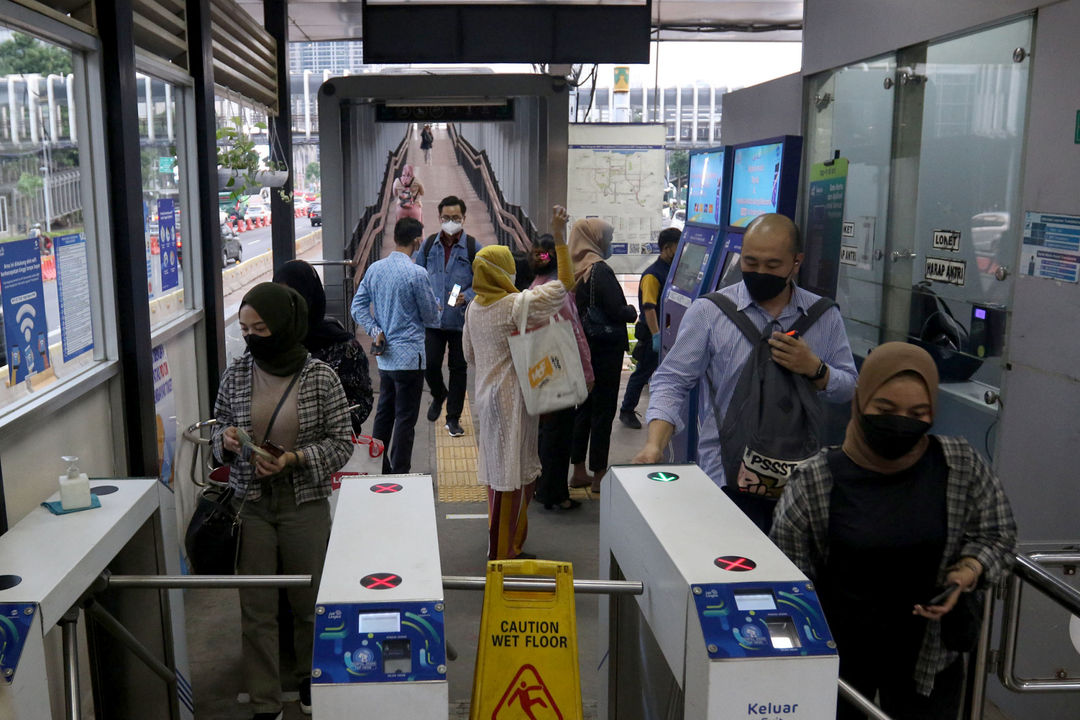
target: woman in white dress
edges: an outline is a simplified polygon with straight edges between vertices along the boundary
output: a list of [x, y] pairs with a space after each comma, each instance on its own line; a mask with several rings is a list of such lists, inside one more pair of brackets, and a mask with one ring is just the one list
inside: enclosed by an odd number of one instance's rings
[[488, 486], [489, 560], [535, 557], [522, 551], [527, 533], [527, 511], [541, 467], [537, 451], [538, 417], [528, 415], [512, 361], [508, 340], [517, 327], [527, 304], [527, 326], [534, 326], [559, 312], [567, 293], [573, 288], [573, 267], [565, 239], [565, 230], [568, 216], [564, 208], [555, 206], [552, 227], [558, 261], [558, 279], [521, 292], [514, 287], [515, 261], [509, 249], [499, 245], [485, 247], [478, 252], [473, 264], [475, 299], [467, 309], [464, 327], [463, 348], [466, 359], [475, 372], [475, 407], [478, 417], [479, 481]]

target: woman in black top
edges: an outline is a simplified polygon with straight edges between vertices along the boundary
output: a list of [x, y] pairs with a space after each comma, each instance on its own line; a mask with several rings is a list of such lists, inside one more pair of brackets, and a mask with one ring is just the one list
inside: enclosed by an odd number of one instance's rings
[[360, 434], [362, 424], [370, 414], [373, 404], [373, 394], [366, 354], [354, 335], [345, 330], [337, 320], [325, 316], [326, 306], [326, 296], [321, 280], [313, 266], [303, 260], [293, 260], [284, 264], [273, 276], [273, 282], [285, 285], [297, 291], [307, 301], [308, 315], [308, 331], [303, 341], [304, 347], [316, 358], [328, 364], [337, 373], [351, 407], [350, 416], [354, 434]]
[[[824, 450], [800, 466], [785, 489], [774, 514], [771, 539], [815, 583], [840, 655], [840, 675], [869, 699], [879, 694], [882, 709], [896, 720], [954, 720], [958, 710], [964, 677], [959, 653], [974, 649], [970, 632], [979, 622], [970, 609], [982, 606], [976, 595], [960, 597], [1000, 578], [1015, 542], [1015, 524], [1000, 482], [983, 459], [961, 438], [926, 435], [934, 418], [939, 374], [930, 355], [908, 343], [886, 343], [874, 349], [862, 366], [843, 447]], [[839, 718], [863, 718], [863, 714], [842, 703]]]
[[[580, 316], [587, 335], [595, 378], [595, 384], [587, 399], [578, 409], [575, 420], [571, 459], [574, 466], [570, 487], [591, 487], [592, 492], [599, 492], [601, 481], [607, 470], [611, 428], [616, 414], [623, 357], [629, 346], [625, 325], [636, 320], [637, 310], [627, 303], [614, 273], [604, 260], [610, 257], [613, 229], [610, 224], [596, 217], [576, 222], [570, 234], [569, 247], [574, 263], [576, 280], [575, 297]], [[591, 478], [586, 469], [586, 455], [589, 460], [588, 467], [593, 473]], [[589, 310], [592, 305], [596, 307], [590, 317]]]

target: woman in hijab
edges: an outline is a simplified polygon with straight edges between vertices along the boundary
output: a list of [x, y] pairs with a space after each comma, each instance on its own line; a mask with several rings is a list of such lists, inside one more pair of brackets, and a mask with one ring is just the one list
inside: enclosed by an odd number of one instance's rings
[[[995, 582], [1003, 573], [1017, 536], [1010, 507], [1000, 482], [983, 458], [964, 439], [927, 434], [934, 420], [939, 376], [931, 356], [916, 345], [893, 342], [877, 346], [862, 365], [843, 446], [825, 449], [799, 467], [788, 484], [775, 511], [771, 537], [786, 555], [814, 582], [840, 654], [840, 675], [867, 698], [879, 693], [882, 710], [898, 720], [955, 719], [961, 698], [964, 674], [959, 652], [973, 649], [952, 639], [959, 625], [978, 623], [965, 609], [981, 605], [974, 596], [960, 597]], [[853, 707], [841, 706], [839, 718], [863, 718]]]
[[[616, 414], [623, 359], [629, 347], [625, 324], [635, 322], [637, 315], [635, 308], [627, 303], [622, 289], [614, 273], [605, 261], [612, 253], [613, 227], [599, 218], [589, 218], [575, 223], [570, 236], [569, 246], [575, 269], [575, 294], [577, 306], [588, 339], [595, 382], [587, 400], [578, 409], [575, 418], [571, 459], [574, 469], [570, 487], [590, 487], [593, 492], [599, 492], [601, 481], [607, 471], [611, 429]], [[593, 317], [599, 316], [600, 323], [609, 329], [605, 332], [587, 317], [590, 306], [596, 306]], [[591, 477], [585, 467], [588, 455], [588, 469], [594, 471]]]
[[[260, 282], [245, 295], [239, 310], [239, 324], [248, 348], [223, 374], [215, 407], [216, 420], [212, 439], [215, 458], [230, 466], [229, 480], [243, 526], [237, 573], [267, 575], [284, 573], [313, 575], [312, 586], [286, 590], [294, 617], [294, 638], [301, 703], [309, 707], [315, 599], [330, 531], [331, 475], [345, 465], [352, 452], [347, 400], [338, 377], [326, 364], [310, 356], [302, 341], [307, 333], [308, 308], [300, 294], [282, 285]], [[256, 720], [274, 720], [281, 711], [277, 609], [278, 591], [273, 588], [240, 589], [244, 678]]]
[[[543, 503], [545, 509], [560, 512], [579, 508], [582, 503], [569, 497], [567, 479], [576, 408], [572, 407], [539, 416], [539, 457], [542, 468], [536, 487], [536, 498]], [[528, 271], [533, 277], [528, 287], [533, 288], [547, 283], [557, 278], [559, 264], [554, 236], [549, 233], [538, 237], [528, 256]], [[577, 344], [587, 386], [591, 391], [594, 381], [590, 351], [578, 314], [572, 291], [564, 299], [558, 314], [571, 323]], [[518, 286], [523, 271], [518, 265]]]
[[479, 250], [473, 263], [473, 288], [477, 295], [467, 309], [463, 333], [463, 350], [467, 361], [475, 373], [475, 405], [478, 417], [479, 481], [488, 486], [489, 560], [536, 557], [522, 551], [527, 533], [527, 511], [541, 467], [538, 457], [537, 418], [528, 414], [512, 361], [508, 339], [516, 329], [527, 305], [527, 326], [538, 324], [558, 312], [572, 285], [572, 266], [564, 239], [566, 210], [556, 205], [552, 223], [559, 263], [559, 279], [521, 292], [514, 286], [515, 264], [510, 250], [504, 246], [490, 245]]
[[424, 193], [424, 188], [421, 182], [414, 176], [414, 167], [410, 164], [405, 164], [402, 169], [401, 175], [394, 181], [392, 190], [398, 202], [396, 221], [408, 216], [422, 222], [422, 205], [421, 198]]
[[308, 311], [307, 320], [309, 329], [302, 343], [312, 356], [328, 364], [338, 374], [351, 408], [351, 423], [354, 434], [360, 434], [362, 424], [370, 414], [373, 404], [372, 384], [370, 379], [368, 358], [354, 335], [345, 330], [337, 320], [326, 316], [326, 296], [321, 280], [313, 267], [303, 260], [293, 260], [286, 263], [274, 273], [273, 282], [285, 285], [297, 291], [306, 300]]

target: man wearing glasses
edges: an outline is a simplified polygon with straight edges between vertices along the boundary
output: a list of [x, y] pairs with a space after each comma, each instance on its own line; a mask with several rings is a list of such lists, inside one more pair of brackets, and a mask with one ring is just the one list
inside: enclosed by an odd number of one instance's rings
[[[445, 427], [451, 437], [465, 435], [460, 422], [466, 392], [467, 376], [467, 365], [462, 349], [462, 334], [466, 306], [475, 296], [472, 286], [473, 277], [472, 264], [477, 251], [477, 241], [463, 230], [466, 211], [465, 203], [457, 196], [448, 196], [441, 200], [438, 206], [441, 231], [427, 238], [414, 258], [416, 263], [427, 270], [433, 291], [442, 304], [443, 310], [435, 323], [427, 326], [425, 332], [426, 367], [425, 374], [433, 398], [427, 413], [428, 420], [434, 422], [440, 417], [444, 401], [446, 405]], [[443, 380], [442, 366], [448, 347], [449, 389]]]

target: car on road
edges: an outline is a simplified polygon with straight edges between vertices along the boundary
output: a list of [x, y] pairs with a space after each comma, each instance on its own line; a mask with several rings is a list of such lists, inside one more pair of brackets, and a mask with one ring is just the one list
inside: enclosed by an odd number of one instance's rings
[[249, 203], [244, 213], [244, 218], [253, 222], [270, 219], [271, 213], [269, 206], [263, 203], [256, 202], [252, 199]]
[[321, 207], [321, 202], [316, 201], [309, 204], [308, 215], [311, 226], [321, 226], [322, 222]]
[[237, 263], [242, 262], [242, 246], [238, 234], [230, 224], [226, 223], [222, 223], [220, 228], [222, 245], [222, 266], [227, 267], [229, 263], [230, 259]]
[[686, 214], [685, 209], [677, 209], [669, 219], [666, 215], [662, 223], [664, 228], [674, 227], [680, 230], [684, 229]]

